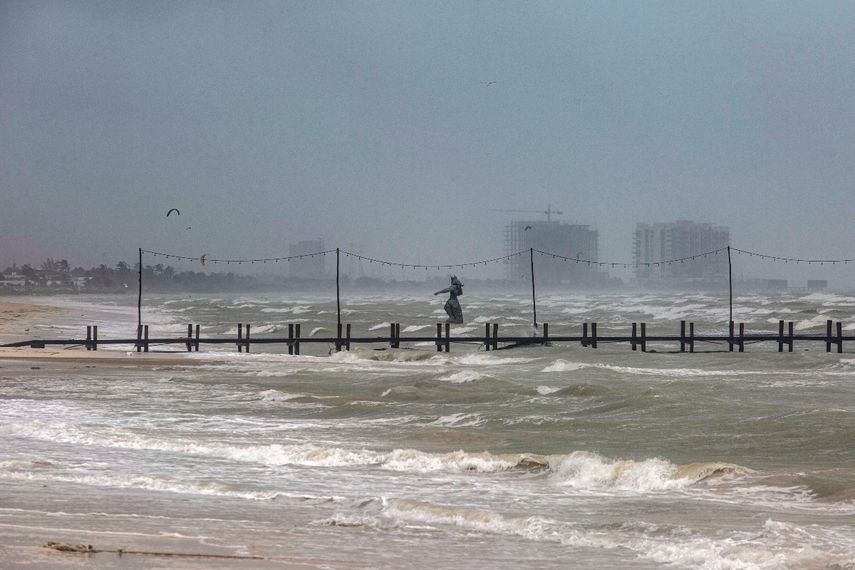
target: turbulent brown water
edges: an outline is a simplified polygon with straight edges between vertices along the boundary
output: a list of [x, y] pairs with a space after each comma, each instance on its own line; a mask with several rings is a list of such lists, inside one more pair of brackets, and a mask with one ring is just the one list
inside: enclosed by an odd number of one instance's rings
[[[106, 547], [145, 547], [264, 556], [268, 560], [241, 564], [276, 567], [283, 560], [321, 567], [565, 567], [855, 568], [855, 345], [842, 355], [825, 353], [823, 343], [797, 343], [794, 354], [778, 354], [775, 343], [750, 345], [742, 355], [715, 344], [698, 344], [699, 354], [674, 353], [675, 346], [651, 346], [656, 352], [632, 352], [627, 345], [602, 345], [596, 350], [567, 345], [486, 352], [478, 344], [453, 346], [451, 354], [437, 354], [432, 345], [331, 354], [328, 346], [304, 346], [303, 356], [218, 349], [191, 355], [193, 365], [155, 368], [22, 367], [3, 362], [0, 372], [0, 531], [8, 544], [22, 545], [70, 539]], [[253, 322], [253, 336], [283, 335], [288, 322], [300, 322], [305, 333], [328, 337], [335, 325], [335, 301], [324, 297], [259, 296], [148, 299], [145, 319], [159, 331], [183, 332], [188, 322], [201, 323], [206, 334], [234, 334], [236, 322]], [[538, 298], [538, 314], [554, 334], [577, 334], [583, 321], [598, 321], [601, 334], [626, 334], [632, 321], [647, 321], [649, 334], [676, 334], [680, 318], [696, 322], [696, 334], [723, 330], [728, 307], [721, 297], [698, 295], [682, 297], [599, 295]], [[855, 329], [855, 297], [823, 295], [736, 298], [734, 316], [751, 330], [777, 332], [777, 318], [795, 321], [797, 331], [824, 333], [825, 319], [843, 320], [847, 330]], [[354, 324], [354, 335], [387, 334], [389, 321], [402, 322], [402, 334], [429, 334], [443, 314], [439, 298], [379, 296], [347, 300], [344, 320]], [[59, 300], [75, 312], [48, 334], [70, 336], [86, 324], [99, 324], [101, 337], [129, 336], [136, 314], [130, 299], [105, 298], [92, 301]], [[500, 322], [503, 334], [531, 333], [530, 301], [522, 296], [465, 297], [466, 324], [452, 327], [458, 333], [480, 334], [486, 321]]]

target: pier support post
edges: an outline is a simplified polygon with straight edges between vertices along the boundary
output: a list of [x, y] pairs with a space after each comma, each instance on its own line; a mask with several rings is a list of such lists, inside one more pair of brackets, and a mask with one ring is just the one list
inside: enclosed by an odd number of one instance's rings
[[493, 350], [497, 350], [498, 348], [498, 340], [499, 324], [497, 323], [493, 323], [492, 328], [493, 326], [493, 337], [492, 342], [493, 346]]
[[831, 352], [832, 338], [832, 320], [826, 320], [826, 352], [829, 353]]
[[838, 321], [836, 324], [836, 337], [837, 353], [843, 353], [843, 343], [842, 326], [842, 322]]
[[491, 347], [490, 330], [490, 323], [488, 322], [486, 323], [485, 324], [485, 335], [484, 337], [485, 351], [490, 351]]
[[195, 328], [195, 334], [194, 351], [196, 352], [200, 351], [199, 350], [200, 341], [199, 343], [200, 336], [200, 325], [196, 323]]
[[241, 353], [243, 348], [242, 342], [243, 334], [243, 327], [242, 323], [238, 323], [237, 336], [237, 343], [238, 352]]
[[632, 351], [637, 351], [637, 323], [633, 321], [631, 331], [631, 347]]
[[401, 328], [401, 327], [400, 323], [396, 323], [395, 334], [395, 348], [400, 348]]
[[345, 349], [346, 351], [350, 351], [351, 339], [351, 324], [347, 322], [346, 327], [346, 334]]
[[778, 326], [778, 339], [777, 337], [778, 351], [779, 353], [783, 352], [783, 346], [785, 342], [784, 337], [784, 321], [779, 319]]
[[342, 343], [342, 323], [338, 321], [337, 326], [337, 335], [335, 345], [336, 352], [341, 351]]
[[729, 330], [728, 339], [729, 351], [733, 353], [734, 345], [734, 321], [730, 320], [729, 323]]
[[436, 346], [437, 352], [442, 352], [442, 324], [437, 322], [436, 329]]
[[143, 329], [142, 325], [138, 325], [137, 330], [136, 352], [141, 352], [142, 350], [142, 333]]
[[294, 352], [294, 326], [291, 322], [288, 325], [288, 354], [293, 356]]
[[646, 352], [646, 336], [647, 338], [646, 331], [646, 323], [642, 322], [641, 324], [640, 322], [641, 340], [641, 352]]
[[192, 352], [192, 330], [193, 332], [192, 324], [188, 324], [187, 327], [187, 340], [185, 344], [185, 347], [188, 352]]
[[87, 325], [86, 330], [86, 341], [85, 346], [87, 351], [88, 351], [92, 350], [92, 346], [91, 342], [92, 336], [92, 327], [89, 325]]
[[92, 329], [93, 333], [93, 337], [92, 348], [93, 352], [98, 350], [98, 327], [97, 325], [93, 325]]
[[586, 321], [583, 325], [581, 344], [584, 348], [588, 346], [588, 324]]
[[450, 352], [450, 325], [449, 323], [445, 323], [445, 341], [444, 345], [445, 351], [446, 353]]
[[245, 349], [246, 353], [250, 353], [250, 346], [251, 342], [250, 337], [250, 324], [246, 324], [246, 328], [245, 333], [246, 331], [245, 340]]
[[543, 323], [543, 329], [542, 342], [544, 345], [548, 343], [549, 331], [548, 329], [549, 325], [548, 323]]
[[296, 323], [294, 329], [295, 327], [294, 348], [294, 355], [300, 355], [300, 347], [301, 327], [300, 323]]
[[794, 325], [793, 321], [788, 321], [788, 352], [792, 353], [794, 349], [793, 339], [794, 335]]
[[680, 351], [681, 353], [685, 352], [686, 340], [685, 342], [686, 325], [686, 321], [681, 319], [680, 324]]
[[739, 326], [739, 352], [744, 352], [744, 336], [745, 338], [744, 329], [744, 323], [740, 323]]
[[395, 348], [395, 323], [390, 323], [390, 327], [389, 346], [391, 348]]
[[694, 327], [694, 323], [690, 321], [689, 326], [689, 349], [690, 353], [694, 353], [695, 341]]
[[591, 332], [592, 336], [591, 347], [595, 349], [597, 348], [597, 323], [592, 321], [591, 326]]
[[143, 332], [144, 340], [143, 338], [144, 348], [144, 352], [149, 352], [149, 325], [144, 325], [143, 328]]

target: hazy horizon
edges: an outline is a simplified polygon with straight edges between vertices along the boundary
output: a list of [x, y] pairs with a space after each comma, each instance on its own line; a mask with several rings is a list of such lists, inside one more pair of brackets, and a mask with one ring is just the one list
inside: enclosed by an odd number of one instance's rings
[[[634, 225], [687, 219], [729, 226], [733, 246], [778, 255], [823, 258], [855, 258], [854, 160], [855, 120], [849, 108], [855, 97], [855, 5], [847, 3], [536, 2], [380, 3], [6, 2], [0, 7], [0, 266], [62, 257], [77, 265], [135, 261], [138, 247], [192, 256], [207, 252], [224, 258], [286, 256], [290, 243], [322, 237], [331, 248], [357, 243], [367, 255], [408, 263], [457, 263], [504, 255], [503, 227], [514, 215], [490, 209], [562, 210], [561, 222], [590, 224], [598, 230], [602, 261], [631, 262]], [[852, 269], [776, 266], [740, 260], [744, 274], [852, 281]], [[182, 215], [165, 217], [174, 206]]]

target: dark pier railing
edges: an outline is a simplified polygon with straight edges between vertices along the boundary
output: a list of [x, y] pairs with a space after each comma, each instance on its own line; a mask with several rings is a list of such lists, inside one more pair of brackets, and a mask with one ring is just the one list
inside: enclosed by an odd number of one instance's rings
[[98, 326], [87, 326], [86, 339], [35, 339], [4, 344], [0, 347], [21, 347], [44, 348], [50, 345], [83, 346], [88, 350], [97, 350], [99, 346], [114, 345], [133, 345], [137, 352], [148, 352], [153, 345], [184, 345], [186, 351], [198, 351], [202, 344], [236, 345], [238, 352], [250, 352], [252, 345], [288, 345], [288, 354], [299, 355], [302, 344], [323, 344], [334, 345], [336, 351], [349, 350], [353, 344], [387, 344], [391, 348], [400, 348], [402, 343], [433, 343], [439, 352], [450, 352], [451, 343], [482, 344], [487, 351], [522, 346], [545, 346], [560, 343], [578, 343], [584, 347], [596, 349], [600, 343], [628, 343], [633, 351], [647, 352], [648, 343], [676, 343], [680, 352], [695, 352], [696, 343], [710, 342], [727, 343], [729, 351], [744, 352], [746, 343], [777, 342], [778, 352], [793, 352], [795, 342], [820, 342], [825, 344], [826, 352], [843, 352], [843, 343], [855, 341], [855, 335], [844, 336], [842, 322], [826, 321], [826, 334], [794, 334], [793, 322], [778, 321], [778, 333], [746, 333], [744, 323], [729, 321], [728, 334], [696, 334], [693, 322], [680, 321], [680, 330], [678, 335], [648, 335], [646, 323], [632, 323], [630, 335], [598, 335], [597, 322], [583, 323], [581, 335], [551, 335], [548, 323], [541, 323], [541, 336], [529, 336], [499, 335], [499, 323], [485, 323], [483, 336], [452, 336], [449, 323], [437, 323], [435, 336], [401, 336], [400, 323], [391, 323], [388, 336], [351, 336], [351, 324], [338, 325], [336, 337], [302, 337], [300, 323], [288, 324], [288, 337], [252, 337], [250, 324], [238, 323], [236, 337], [200, 337], [200, 325], [187, 324], [187, 336], [161, 337], [150, 337], [149, 325], [138, 325], [136, 339], [110, 339], [98, 338]]

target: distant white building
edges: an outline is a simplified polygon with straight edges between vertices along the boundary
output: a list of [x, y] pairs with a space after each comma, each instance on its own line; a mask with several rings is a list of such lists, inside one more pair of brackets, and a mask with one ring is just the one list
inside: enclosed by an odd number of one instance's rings
[[301, 258], [289, 260], [289, 273], [291, 277], [306, 279], [321, 279], [325, 277], [325, 255], [317, 255], [311, 256], [311, 254], [324, 251], [324, 242], [321, 238], [314, 240], [310, 240], [300, 241], [290, 246], [289, 253], [290, 256], [308, 256]]
[[671, 279], [693, 281], [716, 281], [727, 278], [728, 266], [726, 254], [713, 255], [683, 262], [656, 266], [647, 264], [666, 260], [686, 258], [725, 247], [730, 243], [729, 228], [708, 223], [698, 223], [688, 220], [679, 220], [671, 223], [637, 223], [633, 241], [635, 273], [637, 279], [644, 280]]
[[0, 287], [15, 289], [25, 289], [27, 281], [25, 276], [16, 272], [12, 272], [5, 274], [0, 274]]

